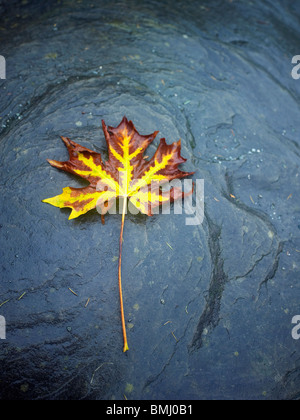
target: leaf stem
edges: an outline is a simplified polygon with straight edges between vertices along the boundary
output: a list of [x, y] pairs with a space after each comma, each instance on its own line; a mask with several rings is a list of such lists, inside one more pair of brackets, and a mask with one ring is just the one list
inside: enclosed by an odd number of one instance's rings
[[125, 322], [124, 313], [123, 302], [122, 291], [121, 274], [121, 270], [122, 250], [123, 234], [124, 228], [125, 214], [127, 201], [127, 197], [123, 197], [123, 198], [122, 221], [120, 234], [119, 251], [119, 263], [118, 272], [119, 290], [120, 300], [121, 316], [123, 333], [123, 337], [124, 343], [123, 352], [125, 352], [129, 349], [127, 341], [126, 329]]

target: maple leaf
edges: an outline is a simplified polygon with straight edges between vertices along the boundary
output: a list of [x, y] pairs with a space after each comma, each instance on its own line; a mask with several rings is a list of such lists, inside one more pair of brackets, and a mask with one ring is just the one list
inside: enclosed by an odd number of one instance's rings
[[123, 303], [121, 277], [121, 261], [124, 223], [128, 199], [140, 212], [151, 216], [154, 208], [158, 206], [175, 200], [191, 193], [183, 193], [181, 188], [174, 187], [167, 191], [162, 192], [160, 187], [162, 183], [191, 175], [195, 172], [184, 172], [177, 167], [186, 161], [181, 155], [181, 140], [168, 145], [162, 137], [155, 153], [151, 159], [144, 158], [144, 152], [153, 141], [158, 133], [158, 130], [149, 135], [140, 135], [131, 121], [124, 117], [117, 127], [106, 126], [102, 119], [102, 125], [108, 149], [108, 159], [104, 164], [100, 154], [78, 144], [66, 137], [61, 137], [69, 152], [69, 160], [62, 162], [54, 160], [47, 160], [52, 166], [82, 177], [89, 182], [88, 186], [81, 188], [65, 187], [62, 194], [42, 201], [60, 208], [72, 208], [69, 219], [74, 219], [97, 207], [104, 224], [104, 216], [114, 204], [117, 198], [123, 198], [121, 233], [120, 231], [118, 277], [123, 335], [124, 343], [123, 352], [128, 350]]

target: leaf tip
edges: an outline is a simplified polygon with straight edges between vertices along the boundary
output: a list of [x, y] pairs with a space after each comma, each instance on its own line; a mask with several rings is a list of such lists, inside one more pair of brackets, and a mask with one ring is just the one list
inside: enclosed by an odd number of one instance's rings
[[64, 167], [63, 163], [55, 160], [49, 159], [47, 159], [47, 160], [50, 165], [59, 169], [63, 169]]
[[73, 211], [72, 211], [68, 219], [68, 220], [72, 220], [78, 217], [78, 215]]

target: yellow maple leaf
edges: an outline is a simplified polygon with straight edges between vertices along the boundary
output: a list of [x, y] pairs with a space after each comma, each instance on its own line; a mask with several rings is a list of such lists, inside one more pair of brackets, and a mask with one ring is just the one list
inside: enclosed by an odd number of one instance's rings
[[122, 219], [119, 248], [119, 287], [124, 344], [124, 353], [128, 348], [124, 315], [121, 280], [121, 261], [123, 232], [127, 201], [133, 205], [142, 213], [152, 216], [152, 209], [160, 205], [184, 197], [181, 189], [174, 187], [168, 191], [162, 192], [160, 188], [161, 184], [177, 178], [182, 178], [193, 174], [193, 172], [183, 172], [177, 167], [186, 161], [181, 155], [181, 144], [180, 140], [169, 145], [162, 138], [156, 151], [152, 158], [148, 160], [144, 158], [144, 152], [156, 137], [158, 130], [149, 135], [140, 135], [131, 121], [124, 117], [117, 127], [106, 126], [103, 120], [102, 125], [108, 149], [109, 158], [105, 163], [102, 161], [101, 154], [88, 149], [65, 137], [61, 137], [69, 152], [69, 160], [64, 162], [53, 160], [47, 160], [52, 166], [77, 175], [87, 180], [89, 185], [82, 188], [75, 188], [69, 187], [63, 188], [63, 193], [54, 197], [42, 201], [60, 208], [72, 208], [69, 219], [74, 219], [97, 207], [102, 216], [102, 222], [104, 222], [104, 216], [113, 206], [117, 198], [123, 198]]

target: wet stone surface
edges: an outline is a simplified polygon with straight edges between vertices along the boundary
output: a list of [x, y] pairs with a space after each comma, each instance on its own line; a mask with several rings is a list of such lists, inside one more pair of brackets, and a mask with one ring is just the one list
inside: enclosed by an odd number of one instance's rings
[[[0, 399], [125, 399], [240, 399], [298, 399], [300, 395], [300, 342], [292, 338], [292, 318], [299, 313], [300, 280], [299, 119], [300, 82], [291, 77], [291, 58], [299, 52], [299, 5], [292, 1], [259, 1], [225, 2], [165, 1], [92, 2], [83, 0], [49, 2], [1, 1], [0, 54], [6, 58], [6, 80], [0, 80], [0, 315], [6, 319], [6, 339], [0, 341]], [[120, 215], [109, 215], [103, 227], [96, 211], [69, 222], [68, 212], [40, 203], [42, 199], [59, 194], [64, 186], [82, 186], [82, 181], [49, 166], [45, 159], [65, 160], [68, 155], [59, 137], [63, 135], [107, 157], [106, 145], [100, 119], [115, 127], [124, 115], [132, 120], [142, 135], [156, 131], [170, 143], [181, 138], [186, 170], [195, 171], [194, 179], [205, 179], [205, 215], [203, 223], [197, 226], [186, 226], [186, 215], [128, 216], [125, 223], [122, 272], [124, 301], [130, 351], [123, 355], [117, 276], [118, 243], [121, 220]], [[147, 152], [151, 156], [158, 144], [158, 138]]]

